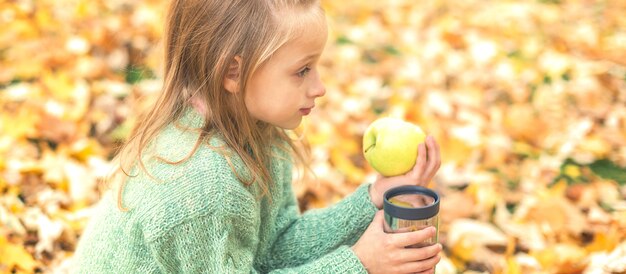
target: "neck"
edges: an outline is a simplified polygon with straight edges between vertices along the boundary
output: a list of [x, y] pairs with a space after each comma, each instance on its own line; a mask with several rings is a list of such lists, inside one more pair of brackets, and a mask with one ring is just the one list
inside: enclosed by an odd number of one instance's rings
[[206, 116], [206, 104], [203, 103], [201, 99], [196, 96], [194, 96], [191, 100], [191, 104], [193, 108], [201, 114], [205, 116]]

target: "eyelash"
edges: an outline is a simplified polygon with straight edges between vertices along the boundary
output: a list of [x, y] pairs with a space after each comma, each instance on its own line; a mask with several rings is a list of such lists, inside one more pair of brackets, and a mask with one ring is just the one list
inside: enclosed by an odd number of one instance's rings
[[310, 72], [311, 68], [309, 66], [305, 66], [304, 68], [300, 70], [297, 74], [297, 76], [303, 78]]

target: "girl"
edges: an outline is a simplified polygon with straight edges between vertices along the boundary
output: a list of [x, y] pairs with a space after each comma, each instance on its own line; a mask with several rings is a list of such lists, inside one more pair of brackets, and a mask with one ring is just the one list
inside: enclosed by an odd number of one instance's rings
[[77, 273], [246, 273], [250, 272], [295, 273], [432, 273], [442, 246], [437, 245], [416, 249], [407, 247], [434, 235], [434, 228], [408, 233], [384, 234], [381, 210], [383, 193], [390, 188], [404, 184], [425, 185], [434, 175], [440, 166], [439, 149], [432, 136], [419, 149], [419, 158], [413, 170], [402, 176], [387, 178], [379, 177], [375, 183], [362, 185], [351, 195], [330, 208], [299, 214], [297, 202], [291, 187], [292, 153], [298, 160], [303, 158], [285, 131], [296, 128], [315, 106], [315, 99], [326, 94], [316, 67], [327, 38], [325, 18], [319, 3], [313, 0], [173, 0], [166, 20], [164, 90], [148, 113], [141, 117], [130, 138], [116, 158], [119, 168], [111, 179], [111, 190], [104, 195], [79, 242], [74, 261]]

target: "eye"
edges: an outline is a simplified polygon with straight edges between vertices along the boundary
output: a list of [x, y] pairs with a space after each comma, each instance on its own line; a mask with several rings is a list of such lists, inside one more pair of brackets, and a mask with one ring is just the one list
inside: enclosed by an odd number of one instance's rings
[[309, 66], [306, 66], [303, 68], [297, 73], [298, 77], [304, 78], [309, 73], [311, 69]]

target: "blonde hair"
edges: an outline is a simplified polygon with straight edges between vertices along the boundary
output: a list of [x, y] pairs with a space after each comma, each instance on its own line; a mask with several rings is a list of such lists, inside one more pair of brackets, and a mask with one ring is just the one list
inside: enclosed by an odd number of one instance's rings
[[[201, 144], [215, 134], [219, 134], [229, 149], [240, 157], [251, 176], [247, 181], [230, 165], [240, 181], [247, 186], [256, 183], [262, 190], [262, 196], [268, 193], [272, 183], [270, 171], [271, 147], [277, 146], [294, 154], [299, 163], [304, 163], [304, 153], [284, 130], [254, 119], [248, 114], [244, 101], [247, 82], [255, 71], [281, 47], [301, 32], [295, 13], [299, 11], [315, 11], [311, 14], [323, 17], [323, 12], [317, 0], [285, 0], [281, 1], [257, 0], [172, 0], [168, 12], [163, 43], [164, 49], [164, 83], [162, 91], [153, 106], [146, 112], [139, 116], [129, 138], [114, 160], [119, 165], [112, 178], [121, 172], [125, 175], [118, 190], [118, 207], [122, 209], [122, 192], [127, 179], [132, 176], [129, 171], [138, 165], [143, 171], [149, 174], [144, 165], [142, 157], [149, 144], [165, 126], [178, 120], [190, 105], [191, 98], [198, 98], [205, 110], [205, 123], [201, 131], [199, 139], [191, 153], [185, 159], [174, 161], [159, 159], [170, 164], [179, 164], [190, 158]], [[239, 70], [239, 92], [231, 93], [224, 89], [223, 82], [235, 57], [240, 57]], [[221, 152], [225, 157], [229, 157], [227, 153]]]

